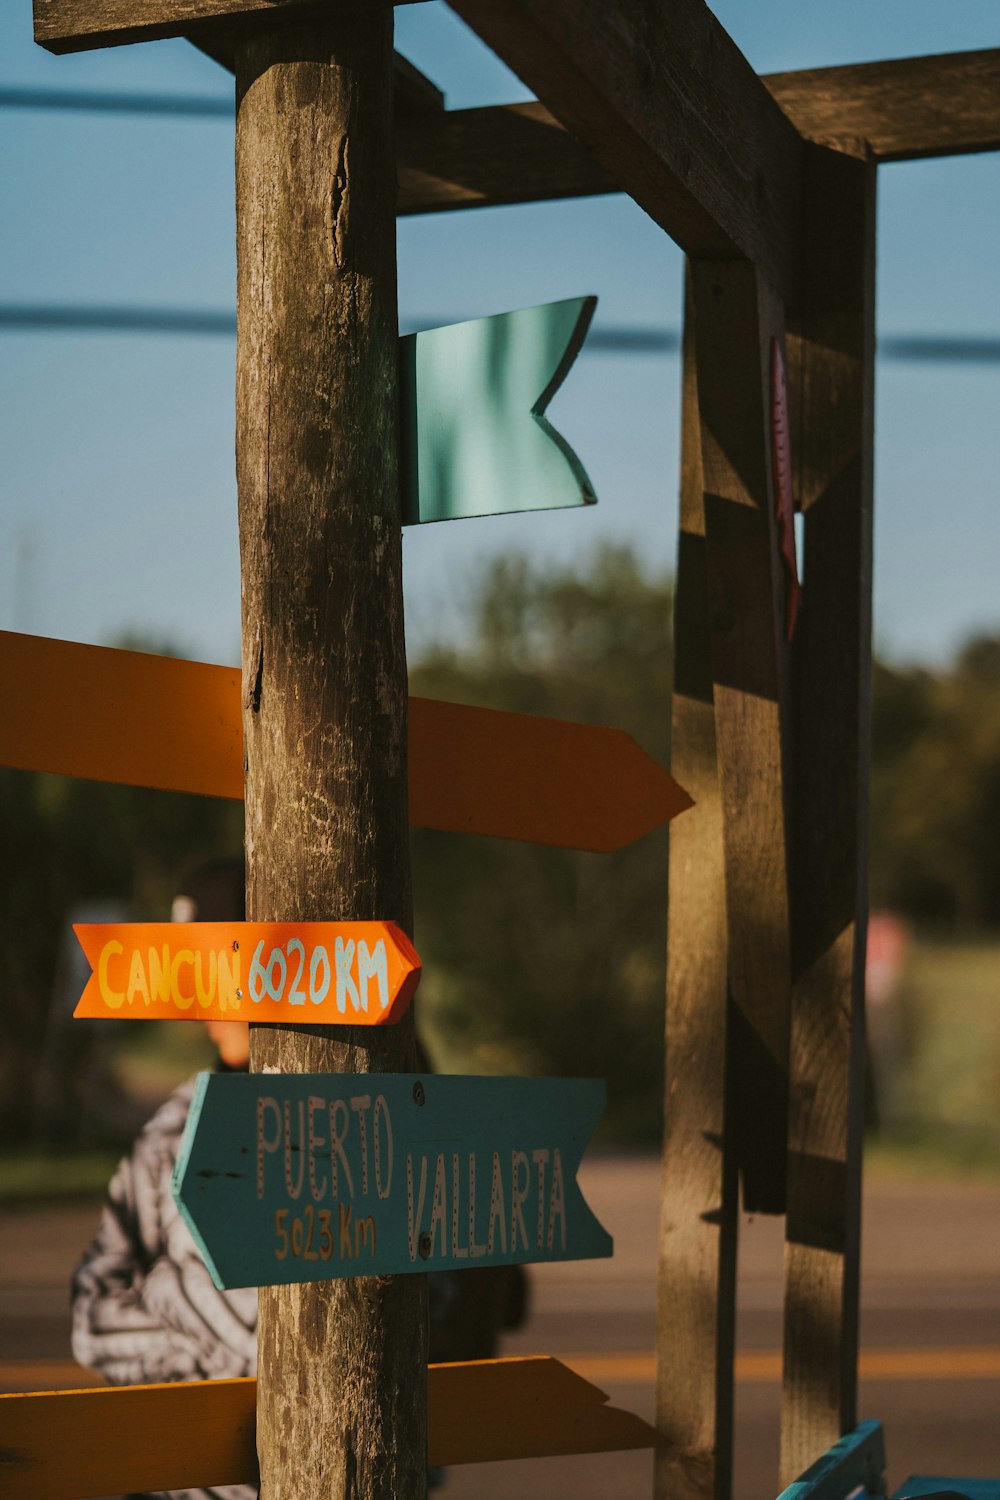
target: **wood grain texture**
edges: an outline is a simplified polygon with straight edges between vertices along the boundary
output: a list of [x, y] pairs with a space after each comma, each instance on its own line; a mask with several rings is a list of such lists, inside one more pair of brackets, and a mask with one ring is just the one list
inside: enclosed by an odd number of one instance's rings
[[[0, 1496], [21, 1500], [63, 1500], [67, 1497], [257, 1482], [255, 1379], [134, 1386], [0, 1396]], [[656, 1441], [655, 1430], [631, 1412], [610, 1406], [604, 1393], [555, 1359], [539, 1356], [430, 1366], [428, 1370], [428, 1464], [448, 1466], [525, 1457], [539, 1457], [650, 1448]]]
[[[238, 799], [244, 795], [240, 670], [0, 631], [0, 766]], [[593, 850], [614, 849], [661, 825], [691, 805], [690, 796], [622, 730], [411, 697], [408, 732], [410, 816], [413, 826]]]
[[782, 1463], [786, 1483], [856, 1421], [861, 1163], [871, 641], [872, 486], [874, 355], [875, 166], [858, 143], [842, 142], [838, 152], [811, 146], [806, 155], [803, 312], [789, 340], [793, 455], [805, 518], [805, 580], [797, 661], [792, 1013]]
[[577, 135], [594, 157], [690, 255], [745, 257], [759, 266], [769, 282], [794, 302], [798, 262], [800, 140], [742, 55], [701, 0], [623, 0], [611, 7], [602, 0], [551, 0], [543, 7], [526, 0], [449, 0], [453, 7], [540, 98], [558, 120]]
[[[280, 20], [292, 22], [329, 14], [329, 0], [33, 0], [35, 41], [56, 54], [184, 35], [197, 37], [203, 29], [211, 35], [221, 25], [231, 26]], [[338, 13], [384, 11], [392, 0], [339, 0]]]
[[[1000, 149], [1000, 49], [996, 50], [904, 59], [762, 76], [761, 82], [804, 138], [833, 143], [847, 134], [867, 139], [878, 160], [890, 161]], [[612, 193], [627, 188], [621, 173], [563, 125], [544, 104], [532, 103], [454, 111], [406, 124], [397, 131], [398, 212], [404, 214]]]
[[398, 184], [397, 213], [405, 214], [583, 196], [620, 191], [618, 180], [541, 103], [526, 103], [448, 111], [437, 117], [410, 118], [397, 124], [396, 141]]
[[770, 75], [762, 81], [803, 136], [836, 149], [838, 141], [853, 137], [866, 139], [877, 161], [896, 161], [1000, 149], [1000, 48], [980, 51], [907, 58]]
[[692, 270], [716, 741], [723, 812], [730, 991], [732, 1002], [735, 1133], [747, 1210], [784, 1211], [790, 951], [788, 903], [787, 808], [788, 664], [784, 638], [785, 580], [779, 555], [771, 466], [770, 341], [782, 333], [782, 310], [749, 264], [695, 262]]
[[[443, 113], [445, 101], [444, 94], [435, 84], [402, 54], [395, 52], [393, 58], [393, 95], [394, 115], [398, 126], [400, 120], [412, 116]], [[188, 38], [197, 48], [231, 73], [235, 73], [235, 55], [239, 31], [223, 23], [216, 28], [204, 28]]]
[[[251, 34], [237, 48], [236, 202], [237, 206], [237, 471], [242, 588], [247, 902], [248, 920], [388, 919], [412, 932], [407, 795], [407, 683], [403, 631], [399, 482], [391, 10]], [[415, 1275], [269, 1287], [259, 1290], [257, 1439], [263, 1492], [275, 1497], [419, 1500], [426, 1491], [426, 1277]], [[284, 1073], [406, 1072], [416, 1063], [413, 1011], [389, 1029], [252, 1027], [251, 1067]]]
[[48, 1500], [241, 1483], [257, 1478], [255, 1379], [228, 1380], [6, 1395], [0, 1395], [0, 1496], [6, 1500]]
[[675, 680], [672, 710], [672, 763], [695, 795], [695, 808], [670, 832], [664, 1119], [658, 1271], [657, 1350], [657, 1427], [666, 1444], [656, 1455], [655, 1493], [659, 1500], [724, 1500], [731, 1488], [735, 1284], [737, 1233], [737, 1176], [726, 1058], [728, 1037], [726, 900], [722, 813], [716, 760], [700, 434], [690, 293], [685, 316], [679, 548], [675, 600]]

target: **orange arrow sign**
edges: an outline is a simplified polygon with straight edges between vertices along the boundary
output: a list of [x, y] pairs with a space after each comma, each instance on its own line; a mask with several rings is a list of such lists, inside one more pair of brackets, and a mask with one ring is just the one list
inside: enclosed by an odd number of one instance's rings
[[126, 1019], [209, 1019], [325, 1025], [378, 1025], [399, 1022], [420, 982], [421, 961], [402, 929], [389, 922], [209, 923], [79, 924], [73, 927], [93, 971], [75, 1011], [75, 1017]]
[[[0, 766], [242, 799], [244, 779], [240, 669], [0, 631]], [[622, 730], [413, 697], [409, 703], [409, 813], [414, 826], [596, 851], [620, 848], [692, 806], [687, 792]]]

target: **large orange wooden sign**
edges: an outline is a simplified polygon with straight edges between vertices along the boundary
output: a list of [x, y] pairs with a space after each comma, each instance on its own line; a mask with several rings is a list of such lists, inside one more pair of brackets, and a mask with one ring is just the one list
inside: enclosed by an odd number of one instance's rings
[[[0, 631], [0, 766], [241, 799], [244, 781], [240, 670]], [[622, 730], [412, 697], [409, 703], [409, 808], [413, 826], [597, 851], [618, 849], [691, 807], [690, 796]]]
[[373, 1025], [398, 1023], [407, 1008], [422, 975], [420, 958], [402, 930], [391, 922], [266, 922], [168, 923], [144, 924], [78, 924], [73, 927], [93, 971], [74, 1013], [77, 1017], [125, 1019], [208, 1019], [307, 1024]]

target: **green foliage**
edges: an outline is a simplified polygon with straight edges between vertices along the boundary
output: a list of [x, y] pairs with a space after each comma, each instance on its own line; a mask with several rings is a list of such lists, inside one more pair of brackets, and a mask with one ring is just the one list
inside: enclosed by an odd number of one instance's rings
[[908, 949], [899, 987], [889, 1004], [870, 1008], [870, 1034], [875, 1082], [888, 1090], [892, 1109], [882, 1122], [878, 1142], [881, 1156], [896, 1168], [907, 1163], [928, 1172], [943, 1169], [997, 1174], [1000, 1162], [1000, 943], [995, 936], [969, 939], [916, 935]]
[[[602, 1076], [610, 1088], [607, 1135], [652, 1140], [658, 1131], [661, 1102], [667, 835], [654, 834], [615, 854], [592, 855], [421, 831], [413, 835], [417, 938], [426, 966], [418, 1007], [437, 1063], [451, 1069]], [[5, 933], [0, 955], [0, 1128], [8, 1145], [24, 1139], [42, 1115], [60, 1143], [102, 1144], [114, 1088], [107, 1052], [114, 1027], [62, 1027], [63, 1043], [53, 1050], [53, 993], [69, 910], [87, 899], [119, 898], [134, 919], [162, 919], [187, 873], [206, 860], [240, 853], [243, 809], [235, 803], [0, 770], [0, 905]], [[411, 669], [411, 689], [428, 696], [626, 728], [662, 764], [668, 764], [672, 656], [670, 579], [648, 573], [628, 549], [607, 549], [580, 566], [545, 573], [518, 555], [486, 567], [470, 582], [466, 629], [423, 653]], [[876, 667], [874, 684], [872, 900], [945, 930], [1000, 925], [1000, 636], [972, 641], [948, 671]], [[40, 1079], [44, 1079], [64, 1107], [39, 1113]], [[139, 1071], [154, 1064], [132, 1045], [129, 1067]]]
[[185, 874], [202, 861], [220, 854], [239, 854], [242, 843], [242, 806], [213, 799], [0, 769], [0, 840], [6, 857], [0, 866], [0, 910], [3, 914], [4, 940], [0, 947], [0, 1130], [6, 1143], [25, 1138], [43, 1116], [45, 1131], [87, 1143], [112, 1129], [114, 1083], [106, 1068], [105, 1040], [96, 1040], [93, 1027], [66, 1027], [67, 995], [56, 996], [56, 979], [71, 910], [87, 900], [119, 899], [135, 920], [165, 920]]
[[872, 904], [892, 908], [934, 925], [967, 928], [996, 927], [1000, 922], [1000, 638], [986, 637], [971, 641], [950, 670], [934, 674], [922, 669], [898, 670], [876, 664], [874, 688], [872, 802]]
[[[654, 834], [615, 854], [586, 854], [419, 831], [413, 841], [418, 943], [426, 966], [420, 1001], [436, 1060], [444, 1067], [604, 1077], [609, 1089], [608, 1131], [619, 1136], [655, 1138], [661, 1098], [667, 835]], [[596, 554], [586, 567], [544, 574], [519, 557], [497, 563], [477, 578], [467, 638], [431, 649], [411, 671], [411, 690], [429, 696], [626, 728], [660, 762], [667, 762], [672, 669], [670, 580], [648, 575], [628, 550], [616, 549]]]

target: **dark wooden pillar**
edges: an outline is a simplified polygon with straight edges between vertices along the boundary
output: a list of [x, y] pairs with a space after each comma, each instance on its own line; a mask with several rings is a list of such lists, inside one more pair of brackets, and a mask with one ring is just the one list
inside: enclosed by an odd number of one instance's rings
[[791, 962], [788, 870], [790, 663], [785, 631], [785, 576], [780, 556], [771, 453], [770, 373], [772, 340], [783, 334], [783, 307], [748, 262], [691, 262], [686, 310], [681, 525], [676, 604], [673, 770], [695, 797], [695, 807], [671, 830], [665, 1112], [658, 1318], [658, 1427], [666, 1442], [656, 1461], [660, 1500], [724, 1500], [731, 1488], [735, 1276], [737, 1243], [737, 1167], [748, 1208], [781, 1213], [785, 1200]]
[[787, 1129], [790, 963], [787, 831], [790, 805], [787, 771], [790, 744], [788, 644], [786, 638], [786, 577], [780, 554], [772, 465], [771, 378], [772, 342], [784, 333], [784, 308], [751, 264], [744, 262], [694, 262], [692, 274], [704, 492], [710, 635], [717, 750], [725, 852], [733, 1128], [746, 1210], [781, 1214], [785, 1208], [785, 1148]]
[[[237, 202], [238, 290], [237, 439], [242, 581], [248, 916], [254, 919], [391, 919], [411, 928], [406, 777], [406, 706], [397, 461], [397, 344], [391, 70], [393, 17], [389, 8], [318, 23], [275, 27], [248, 36], [237, 48]], [[424, 1277], [350, 1279], [260, 1291], [258, 1437], [263, 1496], [268, 1500], [411, 1499], [426, 1492], [426, 1313]], [[415, 1059], [411, 1016], [398, 1027], [381, 1029], [255, 1028], [252, 1040], [252, 1068], [288, 1072], [408, 1070]]]
[[723, 1500], [731, 1485], [734, 1311], [737, 1234], [737, 1181], [727, 1069], [727, 942], [722, 808], [717, 771], [705, 534], [704, 495], [691, 288], [685, 308], [680, 520], [674, 629], [675, 677], [672, 716], [672, 770], [696, 804], [670, 828], [665, 1088], [657, 1317], [657, 1427], [665, 1442], [657, 1454], [655, 1493], [659, 1500]]
[[875, 166], [862, 143], [839, 143], [840, 150], [806, 146], [803, 239], [803, 310], [788, 339], [793, 458], [805, 521], [804, 591], [797, 646], [792, 1019], [781, 1480], [785, 1486], [856, 1420], [867, 862], [871, 601], [875, 220]]

